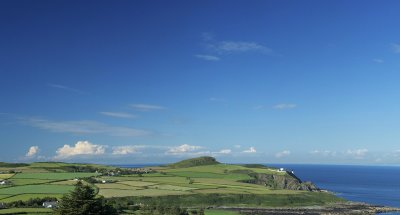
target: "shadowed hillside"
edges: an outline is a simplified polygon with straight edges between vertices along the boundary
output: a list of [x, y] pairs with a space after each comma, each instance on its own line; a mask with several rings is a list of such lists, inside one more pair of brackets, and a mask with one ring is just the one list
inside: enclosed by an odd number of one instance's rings
[[194, 158], [180, 161], [179, 162], [168, 165], [168, 167], [175, 168], [183, 168], [199, 166], [209, 165], [220, 164], [215, 158], [207, 156], [203, 156], [203, 157]]

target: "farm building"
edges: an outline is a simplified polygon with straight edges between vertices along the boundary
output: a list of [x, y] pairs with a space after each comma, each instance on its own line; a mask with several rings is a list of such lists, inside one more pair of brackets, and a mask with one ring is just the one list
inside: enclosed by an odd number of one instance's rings
[[53, 201], [49, 202], [44, 202], [43, 205], [44, 208], [56, 208], [58, 203], [59, 202]]
[[5, 204], [0, 202], [0, 209], [4, 209], [5, 208]]

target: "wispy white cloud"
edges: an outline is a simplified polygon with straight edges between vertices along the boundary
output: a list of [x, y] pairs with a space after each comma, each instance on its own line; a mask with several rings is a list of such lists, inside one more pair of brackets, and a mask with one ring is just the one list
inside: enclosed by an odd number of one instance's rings
[[156, 105], [144, 104], [132, 104], [129, 106], [138, 111], [140, 111], [146, 112], [153, 111], [165, 110], [167, 108], [160, 106]]
[[218, 154], [231, 154], [232, 152], [232, 150], [230, 149], [223, 149], [217, 152], [214, 153]]
[[195, 57], [203, 60], [212, 61], [219, 61], [220, 59], [221, 58], [213, 55], [206, 55], [198, 54], [196, 55], [195, 56]]
[[290, 155], [292, 153], [288, 150], [284, 150], [284, 151], [279, 152], [274, 155], [278, 158], [286, 157]]
[[314, 150], [309, 153], [311, 154], [317, 155], [328, 156], [336, 156], [337, 154], [337, 152], [336, 151], [324, 150]]
[[396, 53], [400, 53], [400, 44], [394, 43], [392, 45], [392, 50]]
[[98, 112], [101, 114], [107, 116], [119, 118], [125, 118], [130, 119], [137, 118], [137, 115], [129, 114], [131, 113], [115, 112]]
[[87, 94], [89, 93], [73, 88], [63, 85], [57, 84], [47, 84], [47, 86], [54, 88], [55, 88], [67, 91], [76, 93], [81, 94]]
[[357, 159], [361, 159], [365, 157], [363, 156], [366, 156], [368, 152], [368, 150], [366, 149], [356, 149], [352, 150], [351, 149], [347, 150], [346, 154], [353, 157]]
[[209, 97], [209, 101], [214, 102], [226, 102], [226, 99], [222, 98], [211, 97], [210, 99]]
[[57, 148], [55, 159], [65, 159], [76, 156], [80, 156], [87, 155], [85, 156], [101, 155], [105, 154], [105, 147], [107, 146], [97, 145], [93, 144], [87, 141], [78, 141], [74, 146], [66, 145], [58, 149]]
[[288, 109], [292, 109], [297, 107], [297, 105], [295, 104], [281, 103], [282, 104], [277, 104], [272, 107], [275, 109], [280, 109], [278, 110]]
[[209, 48], [214, 51], [220, 54], [230, 54], [237, 53], [254, 52], [258, 52], [267, 54], [271, 54], [273, 53], [272, 49], [255, 42], [235, 41], [219, 41], [221, 42], [212, 43], [208, 45]]
[[256, 147], [251, 147], [248, 149], [241, 152], [246, 153], [256, 153], [257, 152], [255, 148]]
[[204, 147], [191, 145], [185, 144], [182, 145], [174, 147], [171, 147], [167, 152], [167, 154], [179, 154], [192, 153], [199, 150], [203, 148]]
[[26, 154], [26, 157], [32, 157], [36, 155], [39, 151], [39, 147], [37, 146], [31, 146]]
[[152, 134], [150, 131], [125, 127], [121, 127], [108, 125], [100, 122], [83, 120], [79, 121], [54, 121], [38, 118], [24, 118], [20, 121], [24, 124], [34, 127], [46, 130], [53, 132], [70, 133], [77, 134], [104, 134], [112, 136], [146, 136]]
[[115, 155], [122, 155], [133, 154], [138, 152], [138, 147], [136, 146], [116, 146], [118, 147], [113, 147], [113, 151], [112, 154]]
[[[221, 55], [235, 54], [255, 52], [263, 54], [274, 55], [274, 51], [270, 48], [260, 43], [252, 41], [243, 41], [221, 40], [216, 40], [214, 34], [207, 32], [202, 33], [202, 38], [207, 51], [213, 54], [201, 54], [195, 56], [197, 57], [206, 60], [216, 61], [220, 60]], [[218, 54], [219, 56], [214, 56]]]
[[378, 63], [384, 63], [384, 60], [380, 59], [376, 59], [378, 58], [374, 59], [373, 58], [373, 62]]
[[260, 110], [265, 108], [265, 106], [263, 105], [256, 105], [258, 106], [254, 106], [253, 109], [256, 110]]
[[210, 41], [214, 40], [214, 34], [209, 32], [204, 32], [201, 34], [203, 41]]

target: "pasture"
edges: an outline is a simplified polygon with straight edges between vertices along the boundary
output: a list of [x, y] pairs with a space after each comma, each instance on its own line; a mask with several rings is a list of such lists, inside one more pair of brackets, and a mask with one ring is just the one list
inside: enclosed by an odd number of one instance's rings
[[17, 174], [12, 178], [15, 179], [38, 179], [47, 180], [45, 179], [52, 180], [68, 180], [78, 178], [82, 178], [94, 176], [98, 175], [95, 173], [19, 173], [21, 174]]
[[10, 178], [15, 174], [0, 174], [0, 179], [6, 179]]
[[[65, 194], [73, 190], [78, 179], [93, 177], [85, 183], [95, 187], [98, 195], [107, 198], [130, 198], [137, 202], [158, 200], [170, 204], [174, 203], [186, 206], [201, 206], [238, 205], [247, 206], [251, 205], [262, 206], [275, 206], [300, 205], [304, 206], [325, 204], [327, 202], [339, 201], [331, 194], [282, 189], [278, 190], [270, 188], [262, 184], [253, 184], [245, 182], [254, 178], [251, 174], [258, 173], [286, 176], [287, 172], [279, 172], [275, 169], [265, 167], [258, 165], [247, 166], [216, 163], [200, 166], [191, 166], [184, 163], [184, 167], [169, 166], [157, 167], [152, 167], [156, 172], [144, 174], [120, 175], [110, 176], [110, 174], [101, 175], [93, 172], [65, 172], [72, 169], [81, 168], [87, 168], [84, 170], [93, 170], [91, 166], [84, 164], [76, 166], [72, 164], [56, 163], [35, 163], [30, 166], [22, 165], [18, 167], [18, 174], [0, 174], [0, 179], [7, 179], [11, 184], [0, 188], [0, 202], [9, 203], [17, 201], [27, 201], [32, 198], [54, 197], [59, 199]], [[207, 215], [232, 215], [238, 213], [224, 210], [206, 210]], [[22, 209], [33, 215], [34, 209]], [[111, 167], [103, 167], [107, 170], [119, 171]], [[45, 213], [49, 210], [36, 213], [37, 214]], [[8, 210], [0, 210], [4, 214]]]
[[3, 215], [19, 214], [34, 215], [46, 215], [51, 214], [52, 210], [51, 209], [41, 208], [13, 208], [9, 209], [4, 209], [0, 210], [0, 214]]
[[42, 185], [31, 185], [13, 186], [1, 189], [0, 190], [0, 194], [13, 195], [28, 193], [29, 194], [44, 194], [42, 193], [49, 194], [61, 194], [66, 193], [72, 190], [74, 186], [60, 185], [53, 185], [46, 184]]

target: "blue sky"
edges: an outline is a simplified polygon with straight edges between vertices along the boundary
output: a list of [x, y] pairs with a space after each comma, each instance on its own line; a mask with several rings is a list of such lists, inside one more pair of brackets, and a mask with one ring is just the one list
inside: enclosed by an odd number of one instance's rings
[[400, 26], [399, 1], [167, 1], [18, 1], [0, 1], [0, 127], [1, 161], [24, 162], [51, 160], [108, 163], [162, 163], [203, 155], [210, 155], [227, 162], [370, 164], [400, 164]]

